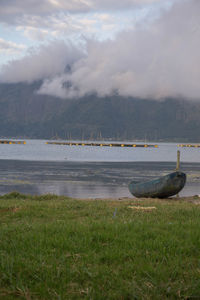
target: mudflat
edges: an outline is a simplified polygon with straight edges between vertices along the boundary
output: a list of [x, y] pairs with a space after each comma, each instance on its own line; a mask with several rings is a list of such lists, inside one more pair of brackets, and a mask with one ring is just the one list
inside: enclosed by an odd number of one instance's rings
[[[166, 175], [174, 170], [176, 166], [174, 162], [80, 162], [66, 161], [62, 162], [11, 160], [0, 160], [0, 195], [10, 192], [16, 191], [33, 195], [39, 195], [49, 193], [60, 195], [64, 195], [77, 198], [108, 198], [131, 197], [128, 188], [128, 183], [133, 180], [140, 181], [150, 180], [160, 176]], [[200, 163], [181, 163], [181, 170], [186, 173], [187, 177], [186, 186], [180, 194], [180, 196], [192, 196], [200, 194]]]

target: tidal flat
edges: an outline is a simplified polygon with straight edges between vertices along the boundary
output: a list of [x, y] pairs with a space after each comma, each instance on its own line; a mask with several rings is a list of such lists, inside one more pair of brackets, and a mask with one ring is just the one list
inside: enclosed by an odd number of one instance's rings
[[[109, 198], [130, 197], [131, 195], [128, 190], [128, 183], [133, 180], [136, 181], [142, 181], [154, 179], [174, 171], [176, 164], [175, 162], [73, 162], [67, 161], [63, 162], [55, 161], [38, 161], [10, 160], [2, 159], [0, 162], [0, 195], [15, 191], [22, 193], [35, 195], [50, 194], [63, 195], [75, 198]], [[181, 191], [180, 196], [192, 196], [200, 194], [200, 163], [181, 163], [181, 170], [187, 174], [187, 181], [183, 190]]]
[[0, 299], [7, 299], [194, 299], [200, 298], [200, 263], [199, 258], [200, 250], [200, 201], [198, 196], [192, 197], [164, 199], [143, 199], [129, 198], [107, 199], [73, 199], [65, 196], [47, 195], [34, 196], [21, 194], [14, 192], [0, 197], [0, 225], [1, 229], [0, 248]]

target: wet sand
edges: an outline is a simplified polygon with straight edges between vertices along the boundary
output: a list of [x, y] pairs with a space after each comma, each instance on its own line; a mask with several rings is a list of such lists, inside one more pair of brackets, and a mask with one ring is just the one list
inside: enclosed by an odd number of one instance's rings
[[[173, 172], [176, 166], [174, 162], [86, 162], [52, 162], [9, 160], [0, 160], [0, 195], [13, 191], [17, 191], [21, 193], [36, 195], [50, 193], [60, 195], [64, 195], [76, 198], [116, 198], [131, 197], [127, 185], [132, 180], [138, 181], [149, 180]], [[192, 196], [200, 194], [200, 163], [181, 163], [181, 170], [187, 174], [187, 182], [185, 187], [180, 194], [180, 196]]]

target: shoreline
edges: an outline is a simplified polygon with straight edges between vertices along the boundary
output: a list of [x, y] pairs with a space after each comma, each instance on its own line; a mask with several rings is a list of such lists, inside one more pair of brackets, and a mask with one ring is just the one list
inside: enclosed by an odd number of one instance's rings
[[154, 202], [162, 203], [166, 202], [171, 203], [184, 202], [200, 205], [200, 195], [188, 196], [182, 197], [175, 195], [174, 196], [167, 198], [144, 198], [128, 197], [108, 198], [71, 198], [70, 196], [70, 199], [80, 201], [86, 201], [90, 202], [97, 201], [118, 202], [121, 202], [134, 203], [138, 205], [142, 205], [148, 202]]

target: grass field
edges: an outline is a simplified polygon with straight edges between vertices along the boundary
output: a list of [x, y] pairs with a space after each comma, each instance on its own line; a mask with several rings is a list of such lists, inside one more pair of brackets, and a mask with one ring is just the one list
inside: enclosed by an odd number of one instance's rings
[[[171, 200], [145, 200], [129, 199], [121, 201], [117, 200], [78, 200], [50, 195], [34, 197], [12, 193], [0, 197], [0, 299], [128, 299], [200, 299], [200, 204], [175, 199]], [[151, 207], [144, 210], [143, 207]]]

